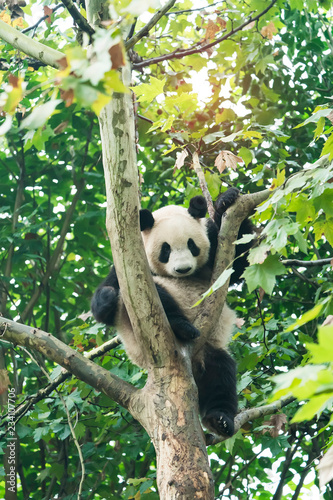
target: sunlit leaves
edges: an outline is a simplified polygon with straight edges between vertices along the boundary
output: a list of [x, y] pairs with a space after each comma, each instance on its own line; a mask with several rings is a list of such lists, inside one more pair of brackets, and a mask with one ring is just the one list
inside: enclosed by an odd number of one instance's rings
[[311, 364], [303, 367], [299, 367], [286, 374], [277, 375], [274, 379], [277, 385], [275, 392], [275, 397], [277, 398], [287, 394], [292, 394], [300, 400], [309, 400], [299, 408], [293, 419], [294, 422], [300, 422], [304, 420], [309, 420], [318, 415], [325, 409], [331, 410], [333, 403], [333, 374], [332, 370], [333, 362], [333, 352], [332, 348], [333, 334], [333, 326], [322, 326], [318, 332], [318, 344], [307, 343], [307, 347], [311, 356], [310, 360]]
[[151, 76], [149, 84], [143, 83], [132, 88], [137, 98], [138, 102], [143, 103], [150, 103], [158, 96], [163, 93], [163, 90], [167, 79], [160, 80]]

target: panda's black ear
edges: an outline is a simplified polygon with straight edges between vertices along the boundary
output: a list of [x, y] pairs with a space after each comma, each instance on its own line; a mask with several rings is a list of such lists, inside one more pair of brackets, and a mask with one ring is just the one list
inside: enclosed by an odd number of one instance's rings
[[146, 229], [151, 229], [153, 226], [155, 221], [153, 216], [151, 212], [147, 209], [141, 209], [139, 214], [140, 218], [140, 230], [143, 231]]
[[207, 203], [204, 197], [202, 196], [194, 196], [190, 201], [190, 205], [188, 209], [189, 214], [193, 217], [196, 218], [203, 218], [206, 216], [207, 210]]

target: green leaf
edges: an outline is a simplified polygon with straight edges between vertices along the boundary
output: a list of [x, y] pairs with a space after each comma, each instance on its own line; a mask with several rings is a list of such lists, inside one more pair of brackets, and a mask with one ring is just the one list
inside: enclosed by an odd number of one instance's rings
[[322, 109], [314, 113], [307, 119], [303, 122], [295, 127], [294, 128], [296, 129], [308, 124], [309, 123], [315, 123], [319, 121], [321, 117], [327, 117], [332, 111], [332, 109]]
[[224, 270], [211, 287], [203, 294], [202, 293], [202, 298], [198, 301], [191, 307], [195, 307], [201, 303], [205, 298], [209, 296], [215, 291], [224, 285], [230, 277], [234, 271], [231, 267], [231, 269], [228, 269]]
[[311, 321], [319, 316], [324, 304], [320, 303], [321, 304], [318, 304], [313, 308], [305, 313], [294, 323], [287, 328], [286, 331], [287, 332], [291, 331], [302, 326], [310, 321]]
[[263, 288], [266, 293], [271, 294], [273, 290], [275, 283], [277, 275], [285, 274], [286, 272], [285, 268], [278, 260], [277, 256], [270, 255], [266, 259], [262, 264], [255, 264], [247, 268], [243, 274], [247, 284], [250, 293], [256, 288], [259, 287]]
[[326, 362], [333, 363], [333, 326], [322, 326], [318, 328], [318, 344], [312, 343], [307, 343], [306, 346], [310, 352], [312, 356], [311, 361], [313, 363], [324, 363]]
[[55, 99], [47, 102], [34, 108], [30, 115], [23, 119], [20, 126], [20, 130], [26, 128], [30, 130], [37, 129], [43, 126], [52, 114], [54, 114], [57, 105], [63, 101], [60, 99]]
[[316, 395], [312, 397], [308, 402], [301, 406], [301, 407], [297, 412], [291, 421], [291, 423], [300, 422], [306, 420], [311, 420], [316, 414], [320, 413], [326, 407], [330, 408], [333, 402], [333, 396], [326, 394], [319, 394], [321, 395]]
[[166, 82], [166, 77], [162, 80], [158, 79], [154, 77], [150, 76], [150, 84], [143, 83], [135, 87], [131, 87], [135, 94], [138, 98], [138, 102], [143, 103], [150, 103], [159, 95], [163, 93], [163, 89]]
[[238, 153], [239, 156], [243, 159], [246, 166], [246, 167], [251, 163], [253, 159], [253, 155], [251, 150], [245, 147], [241, 147]]

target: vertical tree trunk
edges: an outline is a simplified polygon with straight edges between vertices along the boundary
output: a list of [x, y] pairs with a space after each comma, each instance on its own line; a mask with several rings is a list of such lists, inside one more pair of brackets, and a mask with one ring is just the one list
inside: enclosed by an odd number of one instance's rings
[[173, 369], [168, 368], [152, 370], [149, 374], [147, 383], [144, 389], [134, 396], [130, 410], [133, 415], [144, 426], [152, 440], [156, 451], [157, 461], [157, 484], [161, 500], [172, 500], [176, 499], [189, 500], [195, 500], [199, 499], [210, 500], [214, 499], [214, 486], [206, 449], [205, 438], [200, 422], [198, 409], [197, 390], [194, 380], [185, 359], [180, 358]]
[[[129, 411], [144, 426], [152, 440], [157, 454], [157, 481], [161, 500], [181, 499], [186, 500], [200, 499], [211, 500], [215, 497], [212, 475], [209, 466], [204, 436], [198, 416], [197, 390], [192, 375], [188, 355], [183, 355], [184, 348], [180, 349], [167, 321], [149, 271], [140, 233], [138, 219], [139, 204], [138, 197], [138, 174], [136, 158], [134, 114], [131, 95], [115, 93], [110, 103], [101, 111], [99, 119], [100, 124], [107, 199], [107, 227], [122, 295], [138, 343], [147, 360], [148, 380], [145, 388], [132, 395]], [[88, 0], [87, 5], [88, 21], [96, 23], [96, 12], [103, 16], [99, 0]], [[130, 84], [131, 72], [128, 64], [122, 71], [122, 76], [125, 86]], [[137, 233], [137, 244], [133, 245], [133, 237]]]

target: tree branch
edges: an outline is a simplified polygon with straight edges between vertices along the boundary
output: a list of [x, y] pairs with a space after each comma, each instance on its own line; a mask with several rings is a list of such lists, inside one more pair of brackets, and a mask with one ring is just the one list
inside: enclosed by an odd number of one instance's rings
[[329, 258], [324, 259], [320, 259], [313, 261], [303, 261], [295, 259], [290, 259], [282, 260], [281, 263], [286, 266], [310, 267], [321, 266], [322, 266], [330, 264], [332, 265], [333, 260], [333, 256]]
[[70, 0], [61, 0], [62, 2], [65, 6], [75, 22], [81, 30], [89, 35], [90, 41], [92, 36], [95, 32], [95, 31], [92, 27], [88, 22], [77, 9], [77, 8], [74, 3]]
[[[61, 384], [67, 379], [72, 377], [74, 375], [72, 373], [66, 370], [57, 377], [50, 383], [45, 387], [41, 389], [33, 396], [29, 396], [27, 400], [19, 405], [15, 410], [14, 414], [16, 423], [21, 419], [30, 408], [38, 402], [44, 399], [50, 394]], [[85, 358], [92, 360], [103, 355], [110, 350], [116, 347], [121, 343], [120, 338], [117, 336], [110, 340], [106, 342], [102, 345], [84, 354]], [[0, 427], [3, 427], [6, 422], [4, 415]]]
[[[267, 199], [272, 192], [268, 189], [263, 191], [256, 193], [239, 196], [235, 203], [226, 211], [222, 218], [222, 223], [219, 235], [219, 241], [213, 273], [213, 282], [227, 269], [231, 266], [235, 255], [235, 247], [234, 243], [237, 239], [240, 226], [244, 219], [252, 213], [255, 207]], [[218, 324], [223, 306], [225, 304], [229, 285], [229, 279], [225, 284], [219, 288], [210, 296], [205, 299], [203, 306], [195, 322], [195, 326], [200, 330], [201, 336], [196, 341], [194, 347], [195, 351], [202, 349], [202, 344], [212, 326]]]
[[164, 16], [173, 6], [176, 2], [176, 0], [169, 0], [161, 9], [156, 12], [144, 27], [140, 30], [132, 37], [127, 41], [125, 43], [125, 49], [128, 50], [132, 48], [140, 39], [148, 35], [150, 30], [156, 25], [160, 18]]
[[41, 330], [17, 323], [8, 319], [0, 317], [0, 336], [4, 339], [16, 344], [38, 351], [50, 360], [62, 366], [71, 373], [97, 390], [102, 392], [125, 408], [127, 409], [130, 405], [132, 396], [138, 391], [135, 387], [119, 378], [80, 354], [50, 334]]
[[63, 53], [47, 46], [25, 35], [19, 31], [0, 20], [0, 38], [10, 44], [17, 49], [38, 60], [57, 69], [59, 68], [59, 61], [64, 57]]
[[210, 43], [204, 45], [200, 47], [194, 47], [190, 49], [177, 49], [173, 52], [169, 54], [160, 56], [136, 63], [133, 64], [133, 69], [139, 69], [153, 64], [157, 64], [166, 60], [179, 59], [189, 55], [204, 52], [208, 49], [220, 43], [234, 35], [236, 33], [242, 30], [249, 24], [256, 21], [265, 14], [273, 7], [277, 0], [272, 0], [268, 7], [256, 16], [255, 17], [251, 17], [237, 28], [233, 29], [221, 37]]
[[193, 154], [193, 167], [198, 177], [201, 189], [204, 196], [207, 202], [209, 216], [213, 221], [215, 212], [213, 204], [212, 198], [209, 192], [205, 177], [200, 165], [198, 153], [195, 151]]
[[[235, 433], [239, 431], [244, 424], [250, 421], [269, 415], [276, 413], [284, 407], [296, 400], [295, 398], [286, 398], [269, 404], [258, 407], [245, 410], [239, 413], [235, 418]], [[207, 445], [211, 445], [216, 444], [223, 441], [228, 438], [220, 436], [216, 436], [211, 434], [207, 434], [206, 439]]]

